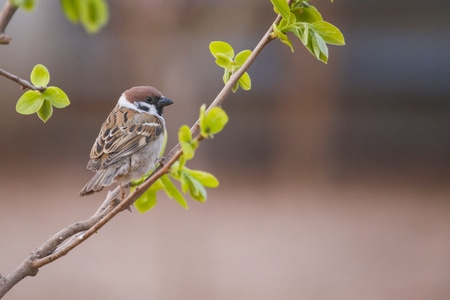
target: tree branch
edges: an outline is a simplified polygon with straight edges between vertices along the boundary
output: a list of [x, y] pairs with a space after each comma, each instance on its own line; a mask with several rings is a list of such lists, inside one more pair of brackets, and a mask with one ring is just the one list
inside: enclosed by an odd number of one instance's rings
[[[92, 217], [84, 221], [75, 223], [61, 230], [34, 251], [13, 271], [5, 277], [0, 277], [0, 298], [21, 280], [28, 276], [32, 276], [36, 275], [39, 269], [45, 265], [52, 262], [68, 253], [95, 233], [119, 213], [128, 208], [157, 180], [162, 176], [169, 172], [170, 168], [178, 159], [183, 154], [179, 143], [167, 154], [164, 165], [159, 165], [152, 174], [146, 180], [124, 199], [119, 202], [117, 197], [119, 190], [118, 186], [114, 191], [109, 192], [104, 202]], [[214, 107], [219, 106], [223, 103], [230, 92], [239, 79], [247, 70], [268, 43], [273, 40], [271, 26], [267, 31], [255, 48], [247, 60], [232, 76], [209, 106], [207, 111]], [[196, 139], [201, 140], [199, 129], [199, 119], [191, 128], [192, 135]], [[30, 88], [28, 85], [23, 85], [23, 81], [18, 81], [11, 78], [11, 74], [5, 76], [4, 71], [0, 70], [0, 74], [15, 81], [25, 87]], [[275, 19], [274, 24], [278, 24], [281, 19], [280, 15]], [[292, 0], [288, 1], [289, 5]]]
[[21, 86], [22, 89], [27, 89], [43, 92], [47, 88], [43, 87], [37, 87], [25, 80], [20, 78], [19, 77], [4, 70], [0, 68], [0, 75], [5, 77], [17, 83]]
[[27, 276], [35, 276], [38, 272], [39, 268], [67, 254], [73, 247], [69, 247], [73, 245], [75, 240], [83, 240], [83, 232], [87, 230], [97, 223], [117, 206], [119, 202], [117, 196], [120, 190], [118, 186], [111, 192], [109, 192], [105, 200], [94, 215], [88, 219], [83, 221], [77, 222], [61, 230], [32, 252], [15, 270], [5, 277], [0, 277], [0, 298], [16, 284]]
[[1, 11], [0, 12], [0, 44], [8, 44], [11, 40], [11, 38], [7, 35], [5, 33], [6, 28], [17, 9], [17, 6], [13, 5], [10, 1], [7, 0], [4, 5]]
[[[17, 11], [18, 7], [13, 4], [8, 0], [7, 0], [2, 8], [0, 12], [0, 44], [10, 44], [11, 38], [7, 35], [5, 33], [6, 28], [11, 20], [15, 12]], [[25, 80], [20, 78], [19, 77], [4, 70], [0, 69], [0, 75], [5, 77], [19, 84], [22, 89], [28, 89], [42, 92], [45, 91], [45, 87], [37, 87]]]

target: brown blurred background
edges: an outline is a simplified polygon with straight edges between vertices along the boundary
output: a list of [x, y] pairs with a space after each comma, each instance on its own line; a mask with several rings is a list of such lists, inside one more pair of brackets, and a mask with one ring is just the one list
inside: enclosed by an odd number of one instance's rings
[[[407, 5], [390, 1], [335, 1], [334, 5], [325, 0], [314, 2], [326, 19], [338, 26], [346, 36], [346, 47], [330, 47], [329, 65], [320, 64], [296, 41], [294, 55], [280, 42], [271, 42], [251, 68], [252, 90], [231, 95], [224, 106], [230, 117], [229, 125], [213, 141], [205, 141], [189, 166], [213, 172], [222, 181], [219, 189], [210, 191], [206, 204], [191, 202], [188, 213], [161, 194], [157, 208], [146, 214], [122, 213], [95, 236], [62, 259], [43, 268], [35, 278], [27, 278], [7, 294], [6, 299], [296, 299], [450, 299], [450, 41], [450, 1], [408, 1]], [[0, 224], [0, 273], [7, 275], [32, 250], [64, 226], [91, 216], [106, 193], [80, 199], [77, 193], [92, 174], [85, 168], [91, 146], [100, 126], [123, 90], [135, 85], [152, 84], [177, 103], [166, 109], [170, 147], [175, 144], [178, 127], [196, 121], [200, 104], [209, 103], [222, 87], [221, 74], [208, 50], [209, 41], [226, 40], [238, 50], [253, 48], [275, 18], [269, 1], [156, 0], [152, 1], [110, 1], [110, 23], [100, 34], [89, 36], [79, 27], [67, 23], [54, 1], [38, 1], [35, 13], [17, 12], [8, 28], [13, 44], [0, 47], [0, 67], [26, 79], [35, 63], [46, 64], [52, 75], [50, 84], [62, 87], [73, 102], [67, 109], [57, 110], [46, 125], [36, 117], [15, 114], [15, 104], [21, 92], [17, 84], [0, 77], [0, 141]]]

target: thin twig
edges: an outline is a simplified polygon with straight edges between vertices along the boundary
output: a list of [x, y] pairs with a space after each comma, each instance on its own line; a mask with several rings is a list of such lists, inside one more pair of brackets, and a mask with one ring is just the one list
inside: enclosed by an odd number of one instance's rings
[[[2, 8], [0, 12], [0, 44], [9, 44], [12, 38], [5, 34], [5, 30], [18, 8], [18, 7], [13, 4], [7, 0]], [[47, 88], [43, 87], [37, 87], [25, 80], [20, 78], [19, 77], [4, 70], [0, 69], [0, 75], [1, 75], [19, 84], [22, 89], [29, 89], [38, 91], [43, 92]]]
[[17, 9], [17, 6], [13, 5], [10, 1], [7, 0], [4, 5], [1, 11], [0, 12], [0, 44], [8, 44], [11, 40], [11, 38], [7, 35], [5, 33], [6, 28]]
[[46, 88], [44, 87], [37, 87], [25, 80], [20, 78], [19, 77], [4, 70], [0, 68], [0, 75], [5, 77], [17, 83], [21, 86], [22, 89], [28, 89], [42, 92], [46, 90]]
[[[25, 277], [36, 275], [39, 269], [43, 266], [54, 261], [68, 253], [99, 230], [115, 216], [129, 207], [158, 179], [169, 171], [171, 166], [178, 160], [182, 153], [181, 147], [178, 143], [169, 153], [166, 157], [165, 163], [157, 168], [150, 177], [118, 204], [109, 198], [117, 194], [117, 188], [112, 193], [108, 193], [107, 198], [94, 215], [90, 218], [82, 222], [75, 223], [63, 229], [38, 248], [12, 272], [8, 275], [0, 279], [0, 298], [10, 289]], [[227, 96], [242, 75], [250, 66], [266, 45], [273, 40], [271, 26], [257, 45], [247, 60], [232, 76], [209, 106], [207, 111], [214, 107], [219, 106], [224, 102]], [[199, 119], [192, 127], [191, 130], [195, 139], [199, 139]], [[282, 17], [278, 16], [273, 24], [278, 24]], [[291, 4], [292, 0], [287, 3]]]

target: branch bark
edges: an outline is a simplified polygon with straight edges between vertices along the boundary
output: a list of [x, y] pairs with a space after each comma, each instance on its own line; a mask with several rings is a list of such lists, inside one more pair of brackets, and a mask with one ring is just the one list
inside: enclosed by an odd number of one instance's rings
[[4, 5], [1, 11], [0, 12], [0, 44], [9, 44], [11, 40], [11, 38], [7, 35], [5, 33], [6, 28], [17, 9], [17, 6], [13, 5], [10, 1], [7, 0]]
[[17, 83], [21, 86], [22, 89], [28, 89], [42, 92], [45, 91], [46, 88], [42, 87], [37, 87], [25, 80], [20, 78], [19, 77], [4, 70], [0, 68], [0, 75], [13, 81]]
[[[117, 196], [119, 191], [119, 187], [109, 193], [102, 205], [92, 217], [84, 221], [75, 223], [61, 230], [34, 251], [14, 270], [8, 275], [4, 277], [0, 277], [0, 298], [7, 293], [10, 289], [27, 276], [35, 276], [40, 268], [54, 261], [68, 253], [95, 233], [119, 213], [130, 207], [155, 181], [168, 172], [170, 168], [178, 159], [183, 154], [179, 143], [166, 156], [165, 163], [157, 168], [152, 175], [124, 199], [119, 201]], [[270, 26], [247, 60], [232, 76], [209, 106], [207, 111], [214, 107], [219, 106], [223, 103], [230, 92], [239, 79], [247, 70], [268, 43], [273, 40], [272, 33], [272, 26]], [[198, 139], [200, 134], [199, 129], [199, 119], [191, 128], [192, 136]], [[280, 23], [281, 17], [278, 15], [274, 22], [276, 24]], [[290, 4], [292, 0], [287, 1]]]
[[[8, 0], [7, 0], [2, 8], [0, 12], [0, 44], [9, 44], [11, 40], [11, 37], [5, 34], [6, 28], [11, 20], [16, 11], [17, 11], [18, 7], [14, 5]], [[41, 91], [41, 92], [46, 89], [42, 87], [37, 87], [25, 80], [20, 78], [19, 77], [4, 70], [0, 69], [0, 75], [5, 77], [19, 84], [23, 90], [27, 88], [32, 90]]]

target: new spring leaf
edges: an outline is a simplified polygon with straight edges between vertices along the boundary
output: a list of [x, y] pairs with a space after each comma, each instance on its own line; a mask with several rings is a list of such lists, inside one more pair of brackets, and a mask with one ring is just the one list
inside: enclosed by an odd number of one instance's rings
[[35, 0], [10, 0], [15, 6], [19, 7], [24, 10], [29, 11], [33, 10], [35, 6]]
[[67, 19], [71, 22], [76, 24], [80, 22], [88, 33], [95, 33], [99, 31], [108, 22], [109, 14], [108, 10], [108, 6], [105, 0], [60, 0], [61, 7]]
[[194, 156], [195, 150], [198, 146], [198, 142], [192, 139], [192, 135], [190, 130], [188, 126], [187, 125], [183, 125], [179, 130], [178, 136], [183, 152], [183, 153], [185, 160], [189, 160], [193, 158]]
[[46, 87], [48, 84], [50, 80], [50, 76], [49, 72], [47, 68], [41, 64], [37, 64], [32, 70], [30, 77], [32, 84], [38, 87]]
[[278, 25], [274, 24], [273, 27], [272, 37], [277, 38], [283, 43], [289, 46], [292, 52], [294, 51], [293, 45], [286, 33], [291, 31], [317, 59], [325, 63], [328, 61], [329, 53], [327, 44], [338, 45], [344, 45], [345, 41], [344, 36], [337, 27], [323, 20], [322, 16], [318, 10], [306, 1], [300, 0], [294, 0], [290, 7], [285, 0], [270, 0], [274, 6], [275, 12], [279, 13], [282, 17]]
[[215, 107], [211, 109], [207, 112], [205, 110], [205, 105], [202, 105], [200, 112], [200, 125], [201, 135], [205, 138], [209, 138], [218, 133], [224, 128], [228, 121], [228, 117], [224, 110], [219, 107]]
[[33, 69], [30, 75], [30, 79], [33, 85], [43, 90], [34, 90], [26, 91], [19, 99], [16, 105], [16, 111], [21, 114], [27, 115], [37, 113], [38, 117], [45, 123], [53, 114], [53, 107], [58, 108], [63, 108], [69, 105], [70, 101], [64, 91], [57, 87], [53, 86], [47, 87], [50, 80], [50, 75], [48, 70], [45, 66], [38, 64]]
[[[216, 60], [215, 61], [218, 66], [224, 69], [223, 82], [224, 80], [225, 85], [229, 80], [232, 74], [236, 72], [246, 61], [253, 51], [249, 50], [244, 50], [240, 52], [235, 56], [235, 52], [231, 45], [225, 42], [221, 41], [214, 41], [209, 44], [209, 49], [211, 53]], [[236, 92], [239, 87], [245, 90], [251, 90], [251, 79], [248, 73], [246, 71], [232, 88], [232, 92]]]

